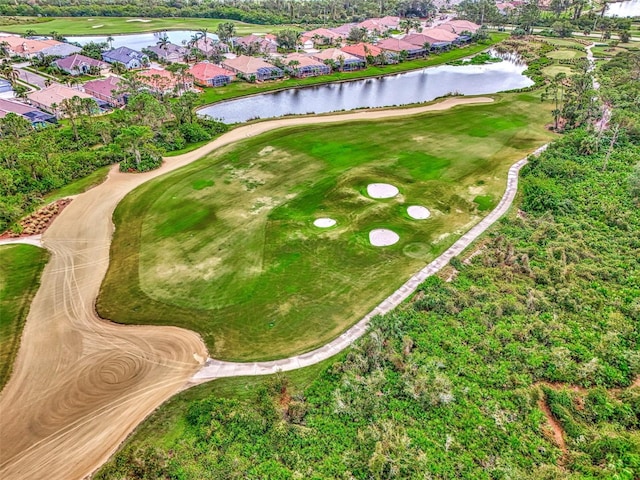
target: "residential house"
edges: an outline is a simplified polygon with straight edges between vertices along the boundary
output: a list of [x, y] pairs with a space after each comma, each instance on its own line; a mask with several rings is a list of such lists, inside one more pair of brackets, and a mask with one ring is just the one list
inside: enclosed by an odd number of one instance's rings
[[236, 37], [232, 39], [232, 44], [237, 48], [245, 52], [266, 54], [277, 53], [277, 48], [278, 46], [272, 35], [268, 37], [251, 34], [243, 37]]
[[214, 64], [206, 62], [201, 62], [192, 66], [188, 71], [192, 76], [196, 84], [204, 86], [214, 87], [223, 86], [231, 82], [235, 77], [235, 73], [231, 71]]
[[472, 34], [476, 33], [481, 27], [481, 26], [473, 22], [466, 20], [457, 19], [455, 20], [451, 20], [439, 26], [442, 27], [451, 27], [453, 32], [460, 35], [464, 32], [468, 32]]
[[404, 51], [406, 54], [406, 59], [414, 59], [425, 55], [426, 51], [422, 46], [418, 46], [403, 40], [395, 38], [386, 38], [375, 45], [385, 51], [390, 52], [402, 57]]
[[185, 56], [188, 52], [187, 48], [170, 43], [163, 45], [156, 45], [148, 47], [145, 49], [154, 54], [158, 57], [158, 59], [168, 63], [172, 63], [183, 62]]
[[341, 51], [349, 54], [366, 61], [367, 57], [371, 56], [375, 57], [380, 55], [382, 53], [382, 49], [368, 43], [361, 42], [356, 44], [343, 46], [341, 49]]
[[78, 53], [82, 50], [80, 47], [67, 43], [58, 43], [60, 44], [50, 46], [41, 50], [37, 55], [43, 57], [47, 56], [52, 57], [64, 57]]
[[377, 19], [377, 23], [381, 25], [387, 29], [388, 30], [395, 30], [399, 29], [400, 21], [401, 21], [400, 17], [396, 16], [387, 16]]
[[84, 92], [58, 84], [54, 84], [41, 90], [31, 92], [26, 95], [30, 103], [37, 108], [45, 110], [53, 114], [59, 118], [63, 116], [62, 110], [60, 108], [64, 100], [74, 98], [72, 97], [89, 98], [93, 98], [92, 96]]
[[292, 76], [299, 78], [303, 78], [324, 75], [331, 73], [331, 68], [326, 64], [309, 56], [298, 53], [293, 53], [286, 56], [282, 59], [285, 65], [285, 70]]
[[301, 41], [304, 47], [304, 42], [308, 40], [312, 41], [314, 46], [340, 45], [342, 43], [342, 39], [347, 37], [346, 35], [342, 36], [334, 31], [326, 28], [318, 28], [313, 30], [305, 32], [301, 35]]
[[113, 76], [108, 76], [103, 79], [99, 79], [87, 82], [84, 85], [85, 92], [95, 98], [103, 101], [114, 107], [123, 106], [126, 102], [126, 95], [120, 92], [122, 85], [122, 81], [119, 77]]
[[353, 71], [362, 69], [366, 67], [366, 63], [364, 60], [343, 51], [337, 48], [327, 48], [329, 49], [324, 49], [316, 53], [311, 54], [312, 57], [319, 61], [332, 64], [340, 71]]
[[228, 45], [213, 38], [207, 37], [208, 38], [201, 37], [193, 43], [193, 47], [199, 50], [203, 54], [208, 57], [214, 54], [221, 54], [229, 52], [230, 50]]
[[250, 80], [261, 81], [278, 79], [284, 76], [283, 70], [258, 58], [241, 55], [235, 58], [225, 59], [222, 63], [222, 67], [226, 68], [236, 73], [239, 78], [240, 75], [245, 79]]
[[433, 49], [439, 49], [451, 47], [449, 46], [458, 40], [458, 35], [452, 32], [445, 29], [437, 28], [427, 28], [422, 30], [422, 35], [427, 38], [427, 40], [431, 45]]
[[136, 78], [156, 93], [165, 94], [176, 92], [177, 93], [191, 89], [193, 86], [193, 82], [189, 75], [182, 77], [164, 69], [152, 68], [151, 69], [140, 71], [136, 73]]
[[403, 36], [402, 40], [408, 43], [410, 43], [418, 47], [425, 48], [425, 44], [429, 44], [430, 47], [434, 43], [440, 41], [434, 38], [427, 35], [420, 33], [414, 33]]
[[96, 71], [101, 75], [106, 75], [109, 71], [109, 65], [105, 62], [79, 54], [75, 54], [67, 57], [55, 60], [53, 64], [63, 71], [73, 76], [90, 74], [92, 71]]
[[346, 39], [351, 31], [357, 25], [354, 23], [348, 23], [337, 27], [331, 28], [329, 30], [339, 35], [341, 38]]
[[3, 79], [0, 79], [0, 93], [5, 93], [14, 91], [13, 90], [13, 86], [11, 82], [7, 80]]
[[109, 63], [118, 63], [124, 65], [125, 68], [129, 70], [142, 68], [146, 64], [148, 64], [148, 57], [140, 52], [123, 46], [109, 51], [102, 54], [103, 60]]
[[47, 123], [56, 123], [56, 117], [31, 106], [18, 102], [4, 99], [0, 99], [0, 118], [4, 118], [9, 113], [13, 113], [21, 116], [29, 120], [34, 127], [38, 127], [43, 126]]
[[48, 39], [40, 40], [30, 39], [12, 35], [8, 35], [0, 37], [0, 41], [5, 42], [7, 46], [7, 50], [10, 56], [17, 56], [27, 58], [31, 58], [37, 55], [42, 51], [53, 46], [62, 44], [62, 42]]

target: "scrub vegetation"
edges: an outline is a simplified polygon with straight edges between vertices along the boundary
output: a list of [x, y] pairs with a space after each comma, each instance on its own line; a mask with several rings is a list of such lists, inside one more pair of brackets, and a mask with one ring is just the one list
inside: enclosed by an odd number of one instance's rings
[[28, 245], [9, 245], [0, 247], [0, 391], [8, 380], [19, 345], [23, 327], [33, 298], [39, 286], [40, 275], [48, 259], [48, 253], [43, 249]]
[[[316, 126], [276, 131], [223, 149], [181, 170], [142, 186], [124, 199], [115, 212], [116, 231], [112, 245], [111, 262], [98, 302], [99, 313], [105, 318], [124, 323], [180, 325], [201, 333], [213, 357], [237, 360], [270, 359], [301, 352], [322, 345], [355, 322], [486, 214], [486, 202], [479, 208], [473, 200], [480, 195], [502, 196], [508, 166], [552, 137], [543, 127], [549, 116], [549, 106], [532, 93], [498, 96], [495, 103], [394, 120]], [[369, 230], [388, 227], [400, 235], [400, 241], [392, 247], [376, 248], [369, 245]], [[366, 195], [366, 185], [378, 182], [390, 183], [400, 188], [400, 196], [387, 200], [373, 200]], [[424, 205], [434, 213], [429, 220], [417, 221], [406, 216], [407, 205]], [[338, 225], [326, 230], [312, 226], [316, 217], [336, 218]]]
[[[621, 137], [603, 170], [609, 141], [601, 138], [596, 152], [584, 150], [592, 135], [580, 129], [567, 135], [524, 170], [519, 208], [494, 228], [479, 251], [469, 262], [456, 262], [457, 275], [450, 283], [431, 277], [407, 304], [374, 321], [370, 331], [339, 361], [323, 371], [309, 388], [300, 389], [283, 374], [256, 388], [252, 399], [217, 398], [214, 381], [206, 398], [186, 402], [185, 409], [162, 423], [154, 418], [99, 473], [97, 479], [135, 478], [416, 478], [631, 479], [640, 476], [640, 387], [628, 388], [640, 372], [638, 329], [640, 314], [639, 196], [638, 141], [626, 134]], [[558, 427], [558, 444], [550, 420]], [[174, 402], [191, 394], [185, 391]]]

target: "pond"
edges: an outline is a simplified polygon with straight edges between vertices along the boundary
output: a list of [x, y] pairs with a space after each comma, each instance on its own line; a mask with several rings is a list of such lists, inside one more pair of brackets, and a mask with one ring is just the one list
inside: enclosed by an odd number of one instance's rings
[[427, 102], [449, 94], [474, 95], [494, 93], [531, 86], [534, 82], [522, 74], [527, 66], [510, 57], [501, 62], [483, 65], [445, 66], [433, 67], [389, 76], [301, 88], [293, 88], [277, 92], [267, 93], [221, 102], [198, 110], [198, 115], [206, 115], [230, 124], [243, 122], [259, 118], [272, 118], [290, 115], [327, 113], [335, 111], [396, 106]]
[[640, 0], [628, 0], [626, 1], [613, 3], [609, 3], [605, 12], [605, 16], [612, 17], [640, 17]]
[[[171, 43], [178, 45], [182, 45], [191, 39], [193, 35], [195, 35], [199, 32], [188, 30], [177, 30], [175, 31], [168, 31], [134, 34], [112, 35], [113, 40], [112, 44], [114, 48], [125, 46], [136, 50], [140, 50], [156, 44], [160, 38], [166, 35]], [[75, 42], [84, 45], [90, 42], [100, 43], [101, 42], [107, 42], [108, 35], [95, 36], [70, 36], [64, 37], [70, 42]], [[212, 34], [208, 34], [208, 38], [218, 38]]]

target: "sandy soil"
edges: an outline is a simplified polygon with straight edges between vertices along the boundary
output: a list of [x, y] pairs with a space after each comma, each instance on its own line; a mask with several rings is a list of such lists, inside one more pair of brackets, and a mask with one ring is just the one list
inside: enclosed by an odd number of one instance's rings
[[333, 226], [336, 224], [336, 220], [329, 218], [318, 218], [313, 222], [314, 226], [321, 228], [328, 228]]
[[367, 194], [372, 198], [379, 199], [383, 199], [395, 197], [399, 192], [398, 188], [392, 185], [384, 183], [376, 183], [367, 185]]
[[492, 102], [489, 97], [451, 99], [432, 105], [408, 109], [357, 112], [342, 115], [274, 120], [236, 128], [207, 145], [181, 156], [169, 158], [160, 169], [142, 174], [122, 174], [114, 168], [105, 182], [78, 196], [56, 219], [42, 237], [44, 245], [52, 254], [29, 312], [13, 374], [0, 396], [0, 479], [82, 479], [104, 463], [131, 431], [160, 404], [182, 388], [207, 357], [206, 348], [197, 334], [179, 328], [122, 326], [99, 319], [95, 313], [94, 304], [107, 267], [113, 226], [111, 219], [114, 208], [126, 194], [145, 181], [185, 165], [222, 146], [279, 127], [395, 117], [450, 108], [457, 105]]
[[430, 217], [430, 211], [426, 207], [420, 206], [408, 206], [407, 211], [408, 215], [412, 218], [418, 220], [426, 219]]
[[381, 247], [393, 245], [399, 241], [399, 235], [392, 231], [387, 229], [375, 229], [369, 232], [369, 237], [370, 243], [374, 246]]

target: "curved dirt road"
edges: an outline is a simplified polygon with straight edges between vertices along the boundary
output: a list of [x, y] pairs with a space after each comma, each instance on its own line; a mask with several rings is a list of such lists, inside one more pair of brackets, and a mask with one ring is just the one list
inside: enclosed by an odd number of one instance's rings
[[202, 148], [181, 156], [169, 158], [159, 170], [142, 174], [122, 174], [113, 169], [104, 183], [77, 197], [56, 219], [41, 239], [52, 254], [29, 312], [13, 373], [0, 397], [0, 478], [9, 480], [48, 479], [74, 480], [83, 478], [102, 464], [139, 422], [164, 401], [181, 389], [207, 357], [206, 349], [196, 333], [176, 328], [120, 326], [98, 319], [93, 306], [108, 265], [109, 248], [113, 229], [111, 218], [116, 205], [126, 194], [145, 181], [185, 165], [224, 145], [280, 127], [396, 117], [451, 108], [455, 105], [492, 102], [491, 97], [449, 99], [433, 105], [408, 109], [369, 111], [319, 117], [282, 119], [236, 128]]

